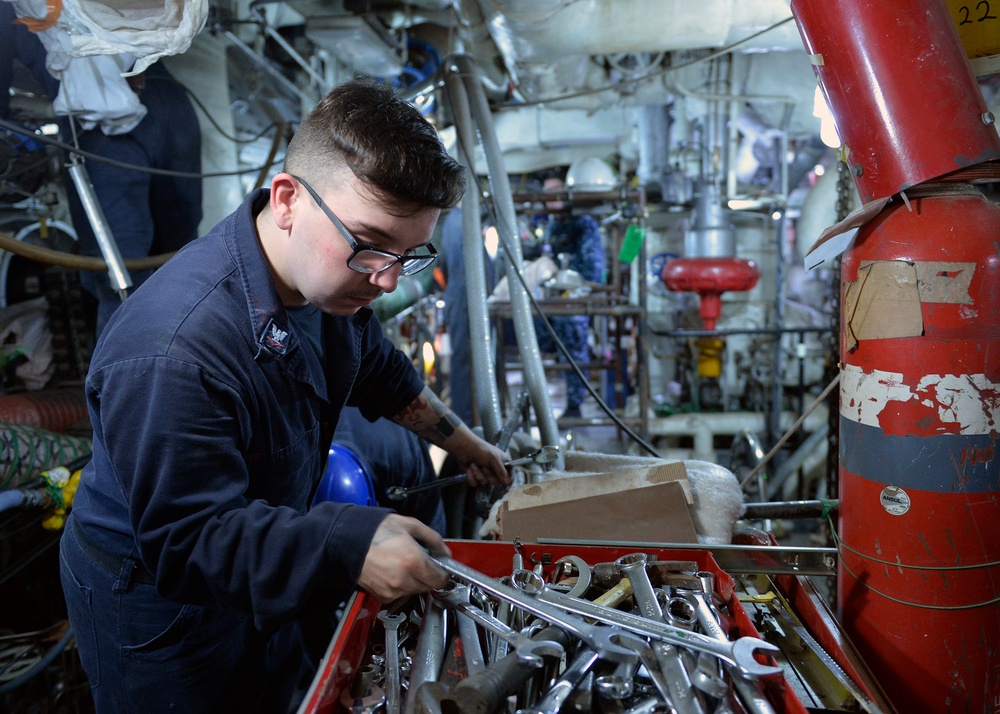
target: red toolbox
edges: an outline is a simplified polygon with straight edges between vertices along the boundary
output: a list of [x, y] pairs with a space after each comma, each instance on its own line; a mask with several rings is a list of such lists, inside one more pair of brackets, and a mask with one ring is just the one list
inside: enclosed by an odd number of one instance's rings
[[[374, 598], [364, 593], [357, 593], [351, 599], [298, 714], [330, 714], [344, 710], [340, 702], [341, 692], [349, 685], [369, 649], [370, 640], [382, 605]], [[646, 554], [661, 561], [684, 560], [697, 562], [699, 569], [714, 573], [717, 593], [732, 615], [740, 636], [760, 636], [734, 592], [734, 580], [721, 570], [711, 554], [704, 550], [667, 550], [643, 549]], [[447, 541], [455, 559], [487, 575], [498, 578], [511, 573], [515, 547], [511, 542], [484, 541]], [[564, 557], [574, 555], [582, 558], [589, 564], [609, 562], [627, 554], [637, 552], [637, 548], [566, 545], [540, 545], [529, 543], [523, 545], [520, 551], [528, 568], [536, 561], [552, 563]], [[807, 708], [787, 684], [781, 674], [760, 680], [765, 695], [778, 713], [806, 714]]]

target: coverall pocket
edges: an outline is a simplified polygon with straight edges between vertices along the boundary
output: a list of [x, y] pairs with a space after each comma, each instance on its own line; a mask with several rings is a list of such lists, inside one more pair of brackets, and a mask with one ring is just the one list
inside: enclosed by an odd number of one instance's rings
[[[240, 618], [216, 611], [189, 605], [181, 606], [159, 598], [158, 614], [148, 601], [139, 607], [122, 607], [122, 618], [130, 611], [136, 614], [141, 610], [147, 622], [130, 632], [131, 636], [147, 637], [157, 617], [162, 630], [138, 644], [122, 647], [122, 678], [131, 712], [174, 711], [195, 714], [242, 710], [259, 695], [261, 672], [243, 660], [245, 645]], [[131, 595], [148, 588], [137, 588]], [[130, 641], [123, 635], [123, 643]]]
[[149, 658], [170, 657], [175, 649], [192, 629], [201, 608], [170, 602], [159, 596], [151, 586], [140, 586], [122, 598], [120, 617], [121, 639], [125, 656], [141, 655]]
[[91, 589], [79, 581], [70, 566], [65, 555], [60, 551], [60, 576], [68, 613], [76, 642], [76, 647], [80, 655], [81, 662], [92, 688], [101, 684], [101, 672], [99, 652], [97, 644], [96, 625], [93, 609], [93, 595]]

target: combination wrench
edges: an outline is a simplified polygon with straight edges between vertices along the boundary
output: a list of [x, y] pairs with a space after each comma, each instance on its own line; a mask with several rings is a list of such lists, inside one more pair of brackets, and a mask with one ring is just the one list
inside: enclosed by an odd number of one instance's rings
[[399, 646], [398, 631], [403, 622], [407, 619], [404, 615], [392, 615], [387, 610], [383, 610], [378, 613], [378, 618], [383, 624], [385, 632], [386, 666], [385, 670], [386, 688], [386, 714], [400, 714], [401, 708], [401, 678], [399, 658]]
[[516, 649], [514, 653], [521, 660], [538, 667], [543, 665], [542, 656], [561, 657], [565, 651], [558, 642], [550, 640], [535, 640], [510, 627], [491, 614], [470, 603], [467, 595], [463, 596], [462, 591], [449, 590], [451, 591], [437, 591], [433, 594], [443, 605], [460, 613], [490, 631]]
[[[494, 579], [447, 556], [431, 555], [432, 559], [447, 572], [459, 580], [478, 587], [484, 591], [521, 608], [552, 624], [560, 627], [579, 639], [588, 647], [596, 652], [600, 658], [616, 662], [635, 662], [637, 658], [634, 651], [614, 640], [615, 629], [593, 625], [559, 607], [521, 591], [514, 587], [505, 585]], [[541, 577], [531, 571], [520, 571], [530, 573], [541, 581]]]
[[[669, 693], [668, 700], [680, 714], [704, 714], [704, 709], [692, 687], [691, 680], [679, 653], [674, 644], [658, 641], [654, 641], [652, 647], [656, 662], [665, 679]], [[645, 618], [657, 623], [663, 622], [663, 612], [660, 605], [645, 568], [647, 557], [642, 553], [623, 556], [616, 561], [623, 576], [629, 578], [633, 588], [635, 600]]]
[[782, 668], [759, 663], [754, 657], [757, 652], [778, 652], [779, 647], [755, 637], [744, 636], [732, 641], [723, 641], [695, 632], [672, 626], [664, 622], [656, 622], [618, 610], [598, 605], [594, 602], [566, 596], [548, 589], [543, 580], [538, 578], [536, 587], [532, 587], [521, 581], [522, 593], [570, 613], [618, 627], [638, 635], [712, 654], [739, 667], [744, 674], [753, 678], [780, 674]]

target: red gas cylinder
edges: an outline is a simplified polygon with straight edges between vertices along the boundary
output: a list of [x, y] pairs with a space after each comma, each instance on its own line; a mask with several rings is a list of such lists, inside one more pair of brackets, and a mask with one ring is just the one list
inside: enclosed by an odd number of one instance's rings
[[841, 622], [898, 712], [1000, 712], [1000, 352], [1000, 209], [968, 184], [936, 185], [908, 190], [909, 207], [897, 199], [860, 230], [843, 260], [839, 535], [841, 543], [838, 595]]
[[700, 299], [699, 313], [705, 330], [714, 330], [717, 320], [721, 313], [721, 296], [722, 292], [751, 290], [756, 284], [759, 277], [759, 271], [754, 261], [723, 257], [724, 258], [677, 258], [667, 262], [661, 274], [664, 283], [671, 291], [699, 293]]
[[893, 195], [904, 189], [957, 170], [1000, 157], [1000, 140], [945, 3], [941, 0], [839, 0], [834, 5], [826, 0], [792, 0], [791, 7], [808, 53], [836, 122], [862, 202]]

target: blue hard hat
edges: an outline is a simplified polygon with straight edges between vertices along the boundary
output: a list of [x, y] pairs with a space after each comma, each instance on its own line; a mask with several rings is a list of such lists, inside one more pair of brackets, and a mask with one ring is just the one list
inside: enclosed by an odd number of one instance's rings
[[327, 501], [342, 503], [351, 503], [364, 506], [377, 506], [373, 479], [366, 466], [354, 451], [342, 445], [331, 444], [327, 464], [312, 505]]

